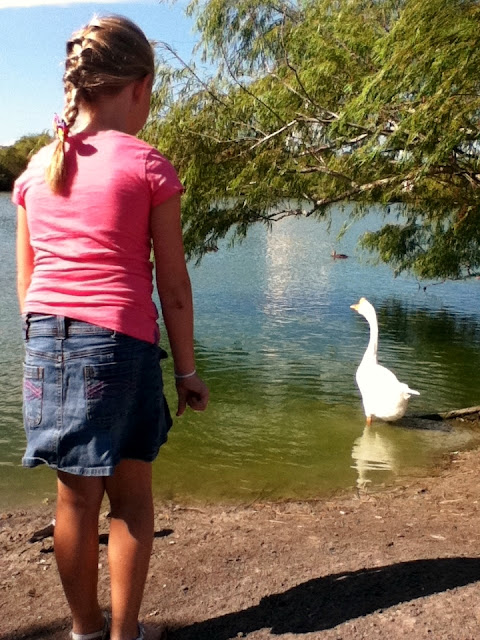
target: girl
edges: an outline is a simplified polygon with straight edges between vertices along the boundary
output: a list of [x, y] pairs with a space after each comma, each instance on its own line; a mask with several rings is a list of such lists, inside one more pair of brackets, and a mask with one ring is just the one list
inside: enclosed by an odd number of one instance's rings
[[[94, 19], [68, 41], [64, 76], [65, 104], [62, 120], [56, 119], [57, 141], [38, 152], [15, 185], [13, 198], [18, 207], [18, 297], [25, 321], [24, 412], [27, 446], [22, 463], [29, 468], [44, 463], [57, 470], [58, 493], [54, 542], [57, 565], [73, 619], [72, 639], [140, 640], [145, 634], [138, 620], [153, 539], [151, 466], [172, 422], [163, 395], [156, 307], [152, 300], [152, 267], [149, 254], [153, 243], [157, 287], [174, 362], [179, 416], [187, 405], [196, 410], [205, 410], [209, 391], [194, 369], [192, 292], [184, 258], [180, 217], [181, 185], [171, 164], [153, 148], [135, 137], [148, 117], [154, 70], [154, 51], [142, 31], [127, 19], [115, 16]], [[111, 518], [108, 551], [111, 585], [111, 617], [100, 610], [97, 595], [99, 510], [105, 492], [110, 502]]]

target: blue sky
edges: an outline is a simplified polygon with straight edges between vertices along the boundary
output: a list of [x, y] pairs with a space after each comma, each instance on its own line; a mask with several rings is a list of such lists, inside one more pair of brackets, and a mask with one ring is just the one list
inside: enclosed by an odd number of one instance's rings
[[62, 80], [65, 44], [71, 33], [87, 23], [94, 13], [101, 14], [117, 13], [127, 16], [138, 24], [150, 39], [169, 42], [183, 58], [189, 59], [196, 41], [196, 36], [193, 31], [193, 21], [185, 16], [184, 11], [187, 2], [183, 0], [162, 3], [157, 0], [144, 0], [117, 2], [102, 0], [79, 1], [75, 0], [0, 0], [0, 145], [9, 145], [24, 135], [40, 133], [51, 128], [54, 112], [62, 112], [63, 102]]

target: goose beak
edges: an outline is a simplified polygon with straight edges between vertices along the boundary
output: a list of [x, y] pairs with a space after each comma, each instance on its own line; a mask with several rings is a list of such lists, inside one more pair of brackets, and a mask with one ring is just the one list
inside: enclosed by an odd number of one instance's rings
[[359, 303], [355, 303], [355, 304], [350, 305], [350, 308], [356, 311], [358, 311]]

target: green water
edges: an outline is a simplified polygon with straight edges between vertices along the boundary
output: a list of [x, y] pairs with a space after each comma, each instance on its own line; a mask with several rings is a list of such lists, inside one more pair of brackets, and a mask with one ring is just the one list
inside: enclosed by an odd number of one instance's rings
[[[370, 431], [364, 429], [364, 416], [353, 376], [368, 342], [368, 325], [349, 308], [363, 294], [376, 306], [380, 328], [379, 360], [422, 394], [410, 402], [410, 412], [429, 412], [459, 408], [479, 404], [480, 375], [480, 281], [428, 287], [425, 293], [412, 278], [394, 278], [386, 267], [367, 266], [355, 253], [355, 238], [361, 230], [379, 225], [375, 210], [339, 243], [335, 244], [336, 229], [341, 225], [340, 210], [330, 234], [324, 224], [309, 220], [285, 219], [270, 232], [257, 227], [243, 244], [208, 255], [199, 268], [190, 267], [196, 308], [196, 344], [198, 367], [211, 388], [211, 403], [206, 414], [189, 414], [176, 421], [168, 441], [154, 465], [155, 493], [160, 498], [181, 501], [217, 501], [250, 502], [255, 499], [312, 498], [365, 482], [374, 487], [395, 479], [428, 473], [444, 453], [478, 445], [480, 434], [466, 428], [449, 432], [412, 430], [379, 423]], [[21, 422], [21, 371], [22, 349], [14, 287], [14, 246], [15, 212], [7, 194], [0, 194], [0, 285], [3, 299], [0, 309], [0, 505], [26, 504], [54, 496], [54, 474], [48, 469], [23, 470], [19, 464], [25, 442]], [[170, 364], [167, 360], [165, 376], [169, 403], [176, 404]], [[335, 261], [329, 256], [333, 248], [350, 255], [349, 260]]]

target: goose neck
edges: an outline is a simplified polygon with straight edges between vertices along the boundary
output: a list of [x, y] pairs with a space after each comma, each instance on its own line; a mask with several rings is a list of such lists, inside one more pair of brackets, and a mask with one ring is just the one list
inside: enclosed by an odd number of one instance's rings
[[375, 313], [369, 314], [366, 318], [369, 324], [370, 330], [370, 337], [367, 349], [365, 353], [365, 357], [377, 359], [378, 341], [378, 324]]

